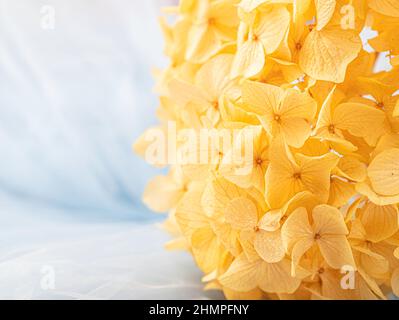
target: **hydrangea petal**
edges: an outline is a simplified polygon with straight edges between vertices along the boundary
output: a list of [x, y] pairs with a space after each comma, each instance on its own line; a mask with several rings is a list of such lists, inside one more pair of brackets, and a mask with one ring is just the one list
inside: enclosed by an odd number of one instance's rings
[[399, 149], [394, 148], [383, 151], [378, 155], [374, 159], [369, 166], [368, 171], [368, 175], [374, 190], [378, 193], [384, 196], [394, 196], [399, 194]]
[[340, 28], [326, 28], [320, 31], [314, 29], [306, 39], [299, 56], [299, 64], [303, 71], [311, 77], [318, 80], [323, 80], [338, 83], [342, 83], [345, 79], [346, 68], [357, 56], [361, 49], [361, 43], [360, 39], [356, 34], [349, 30], [343, 30]]
[[269, 232], [262, 230], [256, 231], [254, 245], [255, 249], [261, 258], [265, 261], [269, 263], [276, 263], [282, 260], [285, 256], [285, 250], [282, 242], [281, 233], [279, 230], [273, 232]]
[[233, 228], [242, 229], [250, 229], [255, 227], [258, 220], [258, 216], [257, 209], [254, 203], [250, 200], [246, 198], [241, 197], [231, 200], [225, 209], [225, 217], [227, 222], [231, 224]]

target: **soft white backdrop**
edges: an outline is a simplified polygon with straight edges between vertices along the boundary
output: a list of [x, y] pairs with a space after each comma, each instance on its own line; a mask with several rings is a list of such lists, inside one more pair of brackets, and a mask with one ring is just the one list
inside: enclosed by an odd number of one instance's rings
[[[160, 217], [149, 212], [141, 203], [141, 196], [146, 180], [158, 173], [132, 154], [131, 144], [144, 129], [155, 122], [156, 99], [151, 92], [153, 82], [150, 72], [152, 67], [166, 65], [162, 55], [162, 37], [157, 21], [160, 2], [153, 0], [0, 0], [0, 298], [88, 298], [92, 299], [133, 298], [205, 298], [199, 283], [200, 276], [188, 254], [164, 252], [162, 245], [169, 238], [155, 226]], [[54, 29], [46, 29], [47, 15], [55, 10]]]

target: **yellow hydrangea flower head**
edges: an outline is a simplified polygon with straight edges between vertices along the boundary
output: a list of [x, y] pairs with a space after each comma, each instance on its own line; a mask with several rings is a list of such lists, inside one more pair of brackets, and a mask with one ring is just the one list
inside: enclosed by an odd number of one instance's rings
[[[399, 296], [399, 32], [399, 0], [181, 0], [177, 7], [167, 8], [161, 22], [166, 42], [165, 53], [170, 59], [169, 67], [157, 73], [156, 91], [159, 96], [159, 125], [146, 131], [133, 148], [151, 164], [171, 169], [167, 175], [154, 178], [145, 190], [144, 201], [153, 211], [169, 213], [164, 227], [174, 237], [166, 248], [188, 250], [204, 274], [205, 290], [222, 290], [228, 299], [387, 299], [391, 293]], [[382, 59], [390, 66], [379, 72]]]

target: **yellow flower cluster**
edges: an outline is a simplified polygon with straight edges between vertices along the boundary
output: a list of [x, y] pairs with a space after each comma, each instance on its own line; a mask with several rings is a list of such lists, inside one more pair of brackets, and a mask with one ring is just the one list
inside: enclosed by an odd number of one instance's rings
[[[254, 131], [251, 160], [240, 163], [225, 161], [234, 152], [242, 152], [244, 146], [240, 143], [218, 149], [213, 161], [197, 163], [170, 163], [170, 172], [151, 181], [144, 194], [144, 202], [155, 211], [170, 213], [165, 225], [175, 238], [167, 247], [189, 250], [205, 276], [206, 289], [222, 290], [228, 299], [384, 299], [391, 293], [399, 294], [399, 107], [397, 91], [399, 86], [399, 0], [181, 0], [178, 7], [167, 8], [166, 13], [175, 15], [171, 26], [166, 19], [161, 20], [170, 66], [158, 74], [157, 92], [160, 96], [159, 127], [148, 130], [166, 132], [168, 123], [173, 122], [177, 133], [188, 128], [198, 132], [203, 129], [240, 131], [250, 128]], [[135, 150], [144, 156], [150, 144], [144, 134], [136, 143]], [[390, 71], [375, 71], [379, 61], [385, 57], [390, 62]], [[187, 152], [187, 144], [178, 139], [176, 148], [166, 153]], [[238, 166], [247, 166], [250, 170], [236, 171]]]

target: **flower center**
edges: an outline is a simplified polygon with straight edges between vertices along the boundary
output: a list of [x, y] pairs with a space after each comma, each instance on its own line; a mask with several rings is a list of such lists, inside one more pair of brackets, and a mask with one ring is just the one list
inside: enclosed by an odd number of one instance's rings
[[263, 160], [261, 158], [257, 158], [256, 161], [257, 165], [262, 165], [263, 164]]
[[295, 48], [297, 49], [295, 50], [299, 50], [298, 51], [302, 49], [302, 44], [300, 43], [296, 43]]
[[328, 130], [331, 134], [335, 134], [335, 127], [332, 123], [328, 128]]
[[378, 102], [376, 106], [381, 109], [384, 109], [384, 103], [380, 102], [379, 103]]
[[301, 178], [301, 173], [299, 172], [295, 173], [294, 172], [293, 178], [297, 180], [300, 180]]
[[209, 18], [208, 21], [208, 25], [211, 26], [212, 26], [216, 24], [216, 19], [214, 18]]
[[314, 237], [315, 240], [320, 240], [321, 239], [321, 235], [318, 233], [316, 233]]
[[275, 114], [274, 117], [274, 119], [276, 122], [280, 122], [281, 120], [281, 116], [277, 114]]
[[254, 34], [252, 36], [252, 40], [256, 42], [256, 41], [260, 40], [259, 39], [258, 35]]

